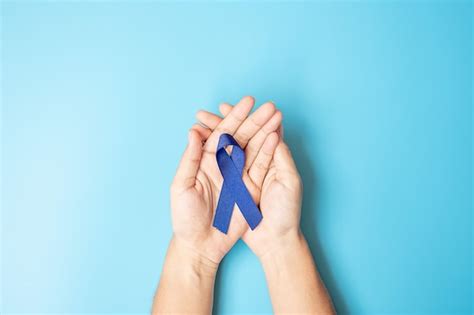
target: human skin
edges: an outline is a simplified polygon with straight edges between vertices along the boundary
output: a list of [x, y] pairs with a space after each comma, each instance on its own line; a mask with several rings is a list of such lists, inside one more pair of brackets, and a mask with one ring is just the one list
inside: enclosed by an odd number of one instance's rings
[[[272, 162], [263, 182], [261, 190], [260, 208], [264, 218], [257, 228], [252, 231], [248, 227], [241, 237], [244, 241], [258, 257], [263, 267], [266, 277], [272, 302], [274, 313], [335, 314], [334, 309], [327, 291], [319, 275], [309, 247], [300, 228], [300, 218], [302, 202], [302, 182], [288, 146], [283, 142], [283, 130], [280, 128], [280, 138], [274, 153]], [[219, 116], [208, 113], [200, 120], [212, 130], [220, 120]], [[231, 111], [233, 106], [224, 103], [219, 109], [225, 118]]]
[[[243, 172], [243, 180], [253, 199], [258, 205], [261, 188], [275, 149], [279, 142], [276, 131], [281, 124], [281, 113], [277, 111], [272, 103], [263, 104], [252, 114], [248, 116], [254, 104], [253, 97], [244, 97], [228, 114], [224, 120], [214, 121], [212, 131], [208, 128], [198, 125], [193, 126], [188, 135], [188, 145], [184, 153], [171, 187], [171, 208], [173, 228], [173, 236], [168, 249], [160, 281], [153, 304], [152, 313], [179, 313], [210, 314], [212, 309], [213, 290], [216, 272], [220, 261], [247, 229], [247, 225], [240, 211], [234, 209], [230, 227], [226, 235], [211, 226], [223, 181], [215, 159], [215, 150], [219, 136], [223, 133], [231, 134], [245, 151], [247, 162]], [[198, 119], [203, 115], [207, 117], [209, 113], [201, 111], [197, 114]]]
[[[195, 124], [189, 136], [189, 142], [171, 190], [174, 235], [169, 247], [153, 308], [153, 313], [181, 313], [210, 314], [212, 310], [212, 301], [215, 276], [219, 262], [240, 236], [261, 261], [267, 280], [273, 307], [275, 313], [333, 314], [334, 310], [324, 285], [320, 278], [307, 243], [299, 227], [302, 193], [302, 183], [289, 149], [282, 139], [282, 130], [278, 129], [282, 114], [276, 111], [273, 104], [263, 105], [254, 114], [244, 121], [250, 110], [248, 106], [254, 101], [245, 98], [234, 107], [224, 103], [220, 109], [225, 118], [203, 111], [198, 113], [197, 118], [206, 128]], [[222, 234], [211, 226], [222, 178], [211, 166], [216, 166], [215, 151], [218, 136], [224, 132], [232, 134], [246, 151], [247, 161], [243, 175], [244, 181], [256, 203], [260, 205], [264, 219], [254, 231], [250, 231], [239, 210], [235, 208], [228, 235]], [[206, 191], [204, 174], [208, 178], [221, 178], [215, 185], [217, 196]], [[190, 194], [193, 198], [184, 198], [175, 192], [192, 188], [199, 192]], [[208, 154], [212, 159], [209, 165], [203, 162]], [[207, 200], [205, 208], [200, 206], [201, 200]], [[217, 199], [208, 200], [206, 196], [213, 196]], [[206, 139], [206, 144], [202, 148], [201, 141]], [[225, 123], [231, 116], [232, 123]], [[275, 134], [276, 129], [281, 137]]]

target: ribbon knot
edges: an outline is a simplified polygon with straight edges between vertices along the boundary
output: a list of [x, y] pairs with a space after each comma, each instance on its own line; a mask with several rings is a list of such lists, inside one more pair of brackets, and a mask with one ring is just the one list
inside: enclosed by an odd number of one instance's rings
[[[227, 233], [231, 218], [234, 204], [237, 204], [245, 219], [252, 230], [254, 230], [263, 218], [261, 213], [253, 200], [242, 179], [242, 175], [245, 162], [245, 153], [233, 137], [228, 134], [222, 134], [219, 139], [218, 145], [216, 151], [216, 157], [217, 163], [224, 180], [218, 202], [214, 219], [213, 226], [225, 234]], [[233, 146], [230, 156], [225, 150], [227, 146]]]

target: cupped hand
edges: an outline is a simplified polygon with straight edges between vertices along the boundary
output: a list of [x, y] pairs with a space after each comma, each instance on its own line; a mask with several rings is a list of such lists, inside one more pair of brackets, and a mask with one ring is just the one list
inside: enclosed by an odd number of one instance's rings
[[[283, 135], [282, 128], [279, 128], [280, 138], [274, 153], [269, 168], [264, 165], [259, 166], [255, 165], [255, 169], [259, 169], [265, 174], [256, 189], [261, 192], [260, 199], [256, 199], [264, 218], [253, 232], [247, 225], [242, 231], [241, 237], [257, 256], [261, 257], [283, 245], [288, 241], [300, 236], [300, 219], [302, 196], [302, 182], [288, 146], [283, 141]], [[233, 109], [231, 105], [225, 104], [220, 107], [221, 114], [226, 118]], [[208, 123], [209, 129], [214, 129], [221, 120], [216, 114], [213, 125]]]
[[171, 187], [171, 201], [173, 228], [175, 241], [215, 263], [219, 263], [224, 256], [245, 232], [247, 228], [247, 224], [240, 211], [235, 205], [228, 233], [224, 234], [212, 226], [215, 211], [222, 186], [223, 180], [216, 162], [215, 152], [219, 137], [223, 133], [231, 134], [245, 151], [247, 159], [243, 174], [243, 179], [249, 191], [256, 202], [260, 199], [261, 188], [270, 165], [273, 154], [278, 144], [278, 136], [276, 132], [281, 122], [281, 113], [277, 111], [272, 103], [265, 103], [252, 114], [248, 116], [254, 104], [254, 98], [245, 96], [235, 107], [231, 108], [225, 104], [220, 108], [228, 108], [225, 119], [204, 111], [198, 112], [197, 117], [203, 125], [194, 125], [188, 135], [188, 145], [184, 153]]

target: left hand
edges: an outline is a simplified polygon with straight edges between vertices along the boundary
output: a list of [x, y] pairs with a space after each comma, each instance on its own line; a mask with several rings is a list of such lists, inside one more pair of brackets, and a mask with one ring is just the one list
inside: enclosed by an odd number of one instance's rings
[[[174, 237], [176, 243], [182, 244], [209, 260], [218, 264], [224, 256], [241, 236], [247, 228], [247, 224], [240, 211], [235, 208], [227, 235], [212, 227], [212, 223], [223, 182], [215, 157], [215, 151], [219, 137], [223, 133], [227, 133], [233, 136], [246, 153], [247, 161], [243, 173], [243, 179], [254, 200], [258, 204], [260, 197], [260, 188], [269, 166], [274, 151], [278, 143], [278, 137], [275, 131], [281, 123], [281, 113], [277, 111], [272, 103], [267, 103], [263, 105], [247, 118], [254, 104], [253, 98], [245, 97], [229, 112], [225, 119], [218, 118], [217, 123], [215, 115], [202, 111], [197, 114], [199, 120], [206, 126], [212, 125], [212, 131], [199, 125], [194, 125], [189, 134], [189, 144], [184, 154], [171, 188], [171, 202]], [[205, 145], [201, 144], [206, 139]]]

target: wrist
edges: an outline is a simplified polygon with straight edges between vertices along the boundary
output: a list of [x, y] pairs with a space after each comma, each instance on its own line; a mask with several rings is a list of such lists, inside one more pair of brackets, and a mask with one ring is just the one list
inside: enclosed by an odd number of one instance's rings
[[335, 314], [334, 310], [327, 292], [319, 276], [315, 263], [308, 245], [302, 233], [299, 230], [298, 233], [289, 234], [285, 238], [280, 240], [280, 245], [276, 247], [260, 258], [267, 281], [275, 313], [312, 314]]
[[152, 314], [210, 314], [212, 309], [212, 301], [214, 285], [217, 268], [217, 264], [210, 261], [180, 239], [173, 237], [169, 245], [154, 303]]
[[307, 243], [300, 229], [297, 229], [289, 231], [283, 235], [272, 239], [272, 246], [268, 247], [266, 251], [257, 256], [261, 262], [263, 266], [269, 261], [275, 261], [276, 259], [280, 259], [293, 254], [298, 251], [307, 247]]
[[180, 269], [181, 272], [186, 271], [184, 272], [190, 273], [195, 276], [202, 277], [215, 277], [219, 264], [205, 256], [203, 254], [175, 236], [173, 236], [169, 246], [169, 251], [173, 252], [173, 256], [176, 257], [176, 262], [175, 267]]

